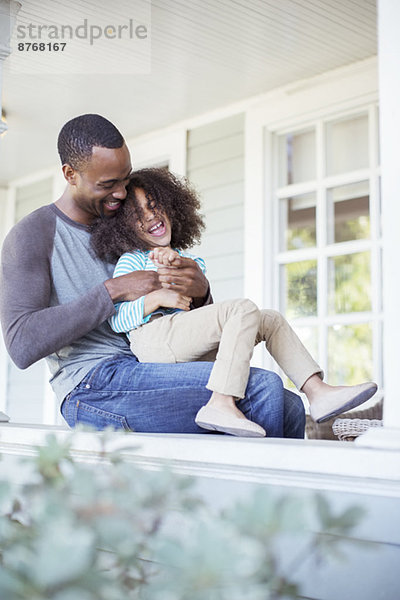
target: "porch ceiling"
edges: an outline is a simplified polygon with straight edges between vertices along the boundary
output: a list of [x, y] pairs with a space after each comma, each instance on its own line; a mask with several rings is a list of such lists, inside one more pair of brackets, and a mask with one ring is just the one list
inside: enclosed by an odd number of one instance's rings
[[[37, 70], [38, 55], [25, 53], [24, 59], [32, 62], [32, 74], [21, 73], [14, 68], [10, 59], [5, 62], [3, 88], [3, 106], [7, 113], [9, 131], [0, 141], [0, 184], [54, 164], [59, 160], [56, 153], [56, 136], [63, 123], [75, 115], [87, 112], [99, 112], [114, 121], [128, 139], [135, 136], [307, 77], [369, 57], [376, 54], [376, 0], [151, 0], [151, 72], [147, 74], [51, 74]], [[82, 18], [94, 21], [99, 12], [107, 10], [112, 18], [132, 14], [132, 0], [121, 0], [107, 4], [98, 0], [64, 2], [24, 0], [16, 23], [66, 23], [71, 10], [77, 11]], [[114, 57], [121, 66], [127, 61], [122, 45]], [[17, 54], [16, 45], [19, 40], [13, 39], [14, 61]], [[118, 15], [113, 11], [118, 5]]]

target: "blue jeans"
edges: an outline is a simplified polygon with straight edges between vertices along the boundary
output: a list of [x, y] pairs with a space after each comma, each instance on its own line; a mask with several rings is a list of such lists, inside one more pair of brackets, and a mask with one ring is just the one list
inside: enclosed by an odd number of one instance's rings
[[[99, 430], [108, 426], [129, 431], [167, 433], [207, 433], [207, 431], [197, 426], [194, 419], [199, 409], [208, 402], [212, 392], [205, 387], [213, 365], [209, 362], [194, 362], [173, 364], [139, 363], [134, 356], [117, 355], [102, 361], [89, 372], [81, 383], [65, 398], [61, 408], [62, 415], [71, 428], [79, 423], [91, 426]], [[245, 398], [238, 402], [238, 407], [250, 419], [265, 428], [268, 437], [283, 437], [304, 438], [305, 416], [302, 400], [291, 391], [284, 389], [282, 381], [276, 373], [251, 367]]]

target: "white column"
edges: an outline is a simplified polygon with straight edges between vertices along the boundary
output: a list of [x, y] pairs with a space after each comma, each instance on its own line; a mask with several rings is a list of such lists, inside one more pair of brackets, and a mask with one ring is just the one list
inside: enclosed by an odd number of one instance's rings
[[382, 174], [382, 227], [383, 249], [383, 287], [384, 321], [383, 355], [385, 396], [384, 401], [384, 428], [372, 429], [355, 441], [358, 445], [395, 448], [400, 450], [400, 309], [400, 269], [399, 265], [400, 239], [400, 182], [399, 171], [400, 111], [400, 39], [398, 26], [400, 22], [400, 0], [378, 0], [378, 54], [380, 113], [380, 139]]
[[[270, 282], [272, 278], [270, 269], [272, 268], [270, 236], [268, 232], [272, 231], [271, 213], [270, 209], [271, 203], [265, 188], [265, 181], [269, 181], [271, 177], [270, 168], [271, 164], [270, 151], [270, 137], [265, 130], [262, 118], [264, 106], [257, 108], [253, 107], [245, 113], [245, 160], [244, 205], [244, 296], [252, 300], [261, 308], [273, 306], [271, 293], [266, 294], [265, 282]], [[264, 368], [273, 370], [276, 366], [272, 358], [265, 350], [262, 343], [255, 347], [251, 363], [252, 366]], [[268, 293], [272, 288], [268, 286]]]
[[400, 2], [396, 0], [378, 0], [378, 50], [380, 106], [380, 136], [382, 171], [383, 278], [384, 321], [384, 365], [385, 381], [384, 420], [385, 426], [400, 428], [400, 284], [400, 270], [398, 260], [400, 248], [400, 170], [399, 155], [400, 133], [400, 38], [399, 34], [400, 12]]

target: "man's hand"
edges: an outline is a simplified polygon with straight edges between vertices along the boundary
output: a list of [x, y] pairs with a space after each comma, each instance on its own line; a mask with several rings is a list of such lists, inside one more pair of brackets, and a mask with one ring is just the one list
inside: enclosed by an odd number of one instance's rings
[[163, 288], [168, 289], [172, 289], [183, 295], [193, 298], [194, 303], [199, 305], [202, 303], [198, 301], [206, 297], [209, 287], [208, 281], [201, 270], [198, 264], [193, 260], [189, 258], [178, 256], [174, 261], [173, 266], [167, 267], [159, 267], [158, 272], [159, 280]]
[[186, 311], [190, 310], [191, 297], [185, 296], [174, 290], [170, 289], [159, 289], [147, 294], [144, 299], [144, 317], [150, 314], [160, 307], [177, 308]]
[[132, 301], [153, 291], [161, 288], [161, 286], [157, 272], [153, 271], [137, 271], [105, 281], [105, 285], [114, 303], [122, 301]]

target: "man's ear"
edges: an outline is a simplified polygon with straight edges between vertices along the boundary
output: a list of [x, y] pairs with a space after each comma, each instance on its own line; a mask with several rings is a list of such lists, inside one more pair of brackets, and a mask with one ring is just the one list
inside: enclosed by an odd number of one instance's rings
[[76, 185], [76, 178], [77, 172], [68, 164], [64, 164], [62, 167], [63, 175], [67, 182], [71, 185]]

